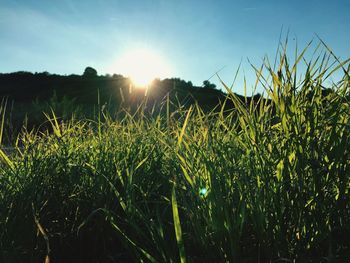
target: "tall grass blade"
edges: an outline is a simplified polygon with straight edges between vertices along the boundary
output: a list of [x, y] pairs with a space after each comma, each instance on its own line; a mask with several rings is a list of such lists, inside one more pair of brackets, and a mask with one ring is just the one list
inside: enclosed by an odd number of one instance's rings
[[174, 184], [172, 191], [172, 196], [171, 200], [173, 216], [174, 227], [175, 231], [178, 248], [179, 252], [180, 260], [181, 263], [185, 263], [186, 262], [185, 249], [184, 245], [182, 232], [178, 208], [175, 189], [175, 185]]

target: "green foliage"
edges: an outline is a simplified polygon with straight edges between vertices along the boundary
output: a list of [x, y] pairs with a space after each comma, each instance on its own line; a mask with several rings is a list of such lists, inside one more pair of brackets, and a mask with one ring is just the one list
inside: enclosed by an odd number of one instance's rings
[[97, 72], [94, 68], [90, 67], [86, 67], [83, 74], [83, 77], [90, 78], [97, 77]]
[[[348, 237], [350, 232], [350, 140], [349, 71], [346, 63], [331, 64], [332, 54], [327, 52], [306, 64], [304, 75], [300, 78], [297, 69], [304, 57], [305, 49], [291, 62], [285, 51], [280, 52], [278, 70], [273, 70], [266, 58], [261, 69], [256, 68], [257, 82], [265, 88], [268, 97], [260, 96], [245, 103], [227, 87], [227, 100], [234, 104], [234, 110], [227, 112], [223, 103], [221, 110], [205, 113], [197, 104], [187, 109], [179, 107], [175, 112], [170, 111], [169, 98], [163, 113], [147, 118], [142, 104], [133, 114], [124, 111], [123, 117], [116, 122], [104, 111], [99, 111], [98, 121], [76, 120], [59, 123], [54, 113], [46, 114], [52, 128], [45, 132], [23, 132], [20, 137], [21, 146], [8, 156], [1, 151], [0, 180], [0, 260], [4, 262], [39, 261], [47, 257], [54, 261], [137, 262], [328, 262], [349, 258], [350, 245]], [[343, 70], [344, 78], [325, 93], [323, 86], [335, 68]]]
[[211, 84], [209, 80], [205, 80], [204, 82], [203, 80], [203, 87], [206, 88], [211, 89], [215, 89], [216, 87], [216, 85], [212, 83]]
[[40, 119], [42, 123], [42, 119], [43, 113], [54, 111], [56, 115], [60, 116], [64, 120], [69, 120], [73, 115], [78, 116], [83, 116], [83, 111], [82, 106], [76, 103], [76, 99], [72, 98], [68, 98], [67, 96], [63, 96], [62, 98], [58, 98], [56, 91], [54, 91], [53, 94], [49, 100], [44, 102], [37, 99], [32, 102], [32, 109], [29, 113], [33, 119], [35, 118], [39, 118], [39, 120], [35, 120], [38, 124]]

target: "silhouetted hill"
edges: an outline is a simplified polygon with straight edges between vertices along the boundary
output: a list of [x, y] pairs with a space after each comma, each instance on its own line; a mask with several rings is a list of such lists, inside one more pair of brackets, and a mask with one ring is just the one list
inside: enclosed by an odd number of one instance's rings
[[[41, 102], [47, 102], [55, 95], [59, 101], [64, 97], [75, 100], [77, 104], [96, 104], [99, 92], [101, 103], [109, 102], [119, 106], [124, 103], [126, 105], [142, 99], [145, 95], [144, 89], [133, 88], [130, 80], [120, 75], [107, 76], [89, 75], [71, 75], [65, 76], [53, 74], [46, 72], [41, 73], [20, 72], [0, 74], [0, 97], [6, 97], [11, 101], [28, 104], [34, 101]], [[215, 85], [208, 83], [203, 87], [193, 86], [191, 82], [187, 82], [178, 78], [171, 78], [173, 79], [156, 80], [151, 84], [147, 92], [149, 102], [157, 103], [162, 101], [168, 94], [171, 99], [175, 99], [182, 103], [192, 103], [196, 101], [204, 108], [212, 108], [225, 99], [225, 95], [222, 91], [215, 89]]]
[[[49, 113], [52, 109], [59, 119], [70, 119], [73, 113], [76, 118], [96, 118], [98, 110], [102, 108], [113, 114], [125, 109], [135, 111], [140, 103], [146, 101], [146, 110], [156, 111], [164, 108], [165, 103], [169, 98], [171, 110], [177, 110], [179, 106], [188, 107], [196, 102], [205, 112], [222, 109], [221, 105], [225, 105], [224, 110], [229, 112], [234, 109], [233, 102], [227, 99], [227, 95], [208, 81], [204, 81], [201, 87], [193, 85], [190, 81], [186, 81], [179, 78], [172, 78], [161, 80], [155, 79], [146, 90], [134, 87], [129, 79], [121, 75], [105, 76], [99, 76], [93, 68], [87, 67], [82, 75], [71, 75], [65, 76], [44, 72], [40, 73], [22, 72], [0, 74], [0, 98], [7, 101], [6, 129], [8, 129], [7, 134], [17, 134], [24, 124], [27, 128], [37, 127], [43, 123], [46, 119], [43, 112]], [[243, 104], [250, 105], [252, 100], [257, 103], [262, 100], [260, 94], [250, 97], [246, 97], [236, 94]], [[324, 89], [321, 94], [325, 96], [333, 91], [329, 89]]]
[[[157, 79], [152, 82], [147, 90], [134, 87], [129, 79], [121, 75], [105, 76], [99, 76], [93, 68], [87, 67], [82, 75], [71, 75], [63, 76], [46, 72], [34, 73], [22, 71], [12, 73], [0, 74], [0, 99], [7, 99], [7, 125], [10, 130], [9, 134], [15, 134], [25, 124], [28, 128], [41, 125], [45, 120], [44, 112], [51, 112], [51, 108], [60, 119], [70, 119], [73, 113], [76, 118], [95, 118], [100, 106], [112, 113], [116, 113], [121, 109], [136, 110], [141, 102], [147, 101], [147, 110], [162, 109], [168, 97], [171, 103], [171, 109], [176, 110], [179, 106], [188, 107], [196, 102], [205, 111], [219, 110], [218, 105], [223, 104], [227, 97], [225, 93], [220, 90], [216, 89], [215, 85], [205, 80], [202, 87], [195, 86], [189, 81], [185, 81], [179, 78], [172, 78], [161, 80]], [[246, 98], [238, 95], [242, 102], [250, 103], [251, 99], [259, 101], [260, 95], [250, 98]], [[233, 109], [233, 102], [228, 99], [225, 103], [225, 110]]]

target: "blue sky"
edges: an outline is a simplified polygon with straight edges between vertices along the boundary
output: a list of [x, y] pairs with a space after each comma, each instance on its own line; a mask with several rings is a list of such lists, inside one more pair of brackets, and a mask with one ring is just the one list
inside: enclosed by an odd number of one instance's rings
[[[113, 64], [129, 49], [135, 47], [150, 48], [160, 54], [172, 65], [172, 77], [179, 77], [199, 85], [218, 70], [225, 67], [219, 74], [226, 83], [231, 84], [236, 69], [242, 59], [244, 72], [248, 79], [252, 82], [252, 71], [247, 61], [247, 57], [256, 65], [260, 65], [263, 57], [267, 55], [273, 59], [278, 43], [280, 31], [283, 25], [285, 33], [289, 27], [291, 46], [295, 45], [296, 38], [299, 46], [305, 46], [307, 42], [314, 38], [316, 33], [331, 47], [336, 55], [343, 59], [350, 57], [350, 18], [350, 2], [344, 0], [325, 1], [321, 0], [269, 1], [240, 0], [236, 1], [203, 0], [199, 1], [183, 0], [147, 0], [141, 1], [125, 0], [117, 1], [105, 0], [85, 1], [64, 0], [56, 1], [26, 0], [21, 1], [0, 0], [0, 72], [10, 72], [24, 70], [35, 72], [47, 71], [62, 74], [81, 74], [86, 66], [93, 66], [100, 74], [113, 73]], [[215, 76], [211, 81], [218, 84]], [[237, 92], [243, 93], [239, 85]]]

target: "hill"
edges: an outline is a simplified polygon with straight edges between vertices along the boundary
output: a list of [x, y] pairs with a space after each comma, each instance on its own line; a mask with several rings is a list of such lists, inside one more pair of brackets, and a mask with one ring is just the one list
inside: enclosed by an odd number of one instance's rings
[[[147, 99], [147, 107], [154, 110], [161, 108], [168, 97], [175, 109], [179, 105], [187, 107], [196, 102], [206, 112], [211, 111], [224, 102], [227, 95], [208, 81], [204, 81], [201, 87], [193, 85], [190, 81], [186, 81], [179, 78], [155, 79], [146, 89], [134, 87], [130, 79], [121, 75], [105, 76], [100, 76], [91, 71], [95, 69], [87, 67], [83, 75], [66, 75], [51, 74], [47, 72], [33, 73], [24, 71], [0, 74], [0, 98], [7, 101], [8, 126], [12, 126], [12, 130], [18, 130], [25, 123], [30, 127], [41, 125], [45, 120], [43, 113], [53, 110], [59, 118], [67, 119], [71, 117], [72, 113], [81, 118], [94, 118], [98, 107], [103, 105], [111, 113], [118, 113], [121, 109], [136, 110], [139, 104]], [[224, 109], [232, 109], [233, 105], [231, 101], [227, 101]], [[258, 101], [261, 96], [257, 95], [253, 99]], [[245, 97], [237, 95], [243, 102]], [[247, 98], [248, 104], [252, 98]]]

